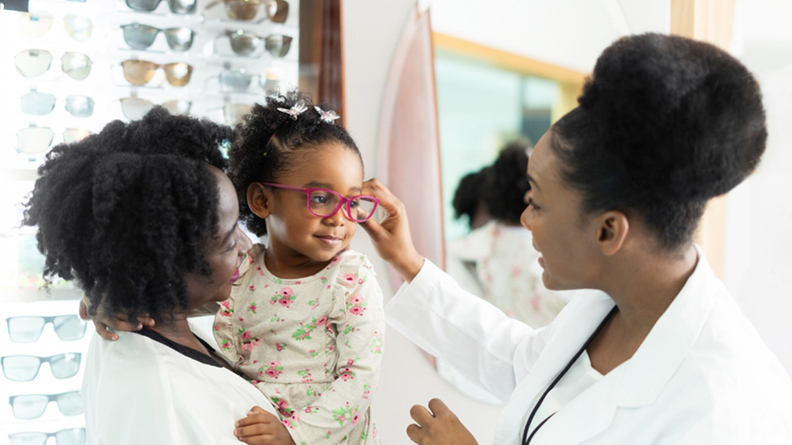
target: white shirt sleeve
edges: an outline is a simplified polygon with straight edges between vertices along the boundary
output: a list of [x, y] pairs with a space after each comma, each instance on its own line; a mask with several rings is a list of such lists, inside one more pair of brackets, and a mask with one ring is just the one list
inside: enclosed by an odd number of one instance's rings
[[449, 276], [427, 259], [421, 270], [411, 283], [403, 285], [386, 306], [386, 320], [391, 326], [429, 353], [448, 362], [472, 381], [505, 403], [511, 395], [517, 384], [533, 365], [547, 342], [551, 331], [547, 327], [535, 330], [523, 323], [508, 317], [496, 307], [464, 290]]

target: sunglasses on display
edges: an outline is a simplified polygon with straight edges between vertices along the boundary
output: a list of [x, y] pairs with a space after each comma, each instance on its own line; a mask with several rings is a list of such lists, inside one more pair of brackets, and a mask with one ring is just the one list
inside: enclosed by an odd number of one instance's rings
[[[194, 12], [197, 4], [197, 0], [166, 0], [168, 7], [173, 14], [190, 14]], [[151, 12], [157, 9], [157, 8], [163, 0], [126, 0], [126, 5], [131, 9], [138, 11]]]
[[43, 415], [49, 403], [55, 402], [60, 412], [65, 416], [75, 416], [83, 413], [83, 403], [79, 391], [70, 391], [65, 393], [47, 395], [41, 394], [31, 394], [11, 396], [9, 400], [14, 416], [18, 419], [24, 420], [37, 419]]
[[180, 62], [171, 63], [162, 65], [147, 61], [134, 59], [121, 62], [125, 79], [134, 85], [143, 85], [151, 81], [157, 69], [161, 68], [164, 70], [168, 83], [174, 86], [179, 87], [185, 86], [189, 82], [193, 70], [192, 66], [186, 63]]
[[[17, 23], [19, 32], [22, 37], [29, 38], [37, 38], [42, 36], [50, 30], [54, 22], [54, 18], [51, 13], [43, 11], [33, 11], [20, 14]], [[92, 31], [92, 21], [87, 17], [74, 14], [69, 14], [63, 17], [63, 21], [64, 27], [71, 38], [78, 42], [85, 42], [90, 38]]]
[[[48, 127], [31, 126], [17, 131], [17, 149], [21, 154], [32, 155], [39, 155], [45, 153], [50, 147], [54, 138], [54, 131]], [[90, 131], [82, 129], [70, 128], [62, 133], [63, 143], [71, 143], [79, 141], [90, 135]]]
[[61, 316], [25, 316], [11, 317], [6, 319], [9, 336], [13, 342], [22, 343], [28, 343], [37, 341], [47, 324], [52, 324], [55, 332], [61, 341], [75, 341], [83, 338], [86, 331], [87, 324], [76, 315], [63, 315]]
[[6, 378], [11, 381], [22, 382], [26, 382], [34, 380], [38, 374], [42, 363], [49, 363], [50, 368], [53, 375], [56, 379], [66, 379], [76, 375], [80, 367], [81, 357], [81, 353], [64, 353], [46, 357], [20, 355], [0, 357], [0, 365]]
[[190, 49], [194, 41], [195, 33], [192, 29], [185, 27], [175, 27], [163, 29], [137, 23], [134, 23], [121, 26], [125, 42], [133, 49], [143, 50], [149, 48], [154, 42], [158, 34], [161, 32], [165, 35], [167, 44], [171, 50], [184, 52]]
[[273, 57], [282, 58], [288, 53], [292, 41], [292, 37], [281, 35], [272, 35], [265, 37], [260, 36], [253, 32], [240, 29], [235, 30], [227, 30], [216, 38], [229, 37], [231, 48], [235, 54], [242, 56], [249, 56], [255, 53], [261, 46], [263, 40], [265, 48]]
[[377, 198], [370, 196], [361, 195], [348, 198], [332, 190], [320, 188], [303, 188], [271, 183], [262, 183], [262, 185], [292, 191], [298, 191], [304, 193], [307, 198], [307, 205], [310, 212], [315, 216], [323, 218], [328, 218], [334, 216], [342, 207], [348, 218], [355, 222], [364, 222], [371, 218], [379, 203]]
[[[156, 105], [151, 101], [133, 96], [120, 99], [122, 107], [122, 111], [125, 117], [131, 120], [136, 120], [140, 119]], [[192, 102], [184, 100], [170, 100], [161, 104], [171, 115], [181, 115], [188, 114], [191, 108]]]
[[267, 19], [275, 23], [283, 23], [287, 20], [289, 11], [289, 4], [283, 0], [219, 0], [211, 3], [206, 6], [204, 10], [208, 10], [222, 3], [224, 4], [227, 17], [232, 20], [245, 21], [250, 21], [255, 19], [262, 4], [265, 6], [265, 10], [267, 15]]
[[54, 433], [36, 432], [25, 432], [9, 434], [10, 445], [45, 445], [51, 437], [55, 437], [55, 445], [86, 445], [86, 428], [72, 428], [70, 429], [64, 429]]
[[[48, 50], [29, 49], [18, 53], [15, 57], [15, 65], [18, 73], [27, 78], [35, 78], [45, 73], [50, 69], [53, 59], [52, 55]], [[61, 58], [61, 70], [75, 80], [83, 80], [88, 77], [91, 71], [92, 61], [88, 56], [82, 53], [68, 52]]]
[[[33, 89], [28, 93], [20, 97], [21, 111], [26, 114], [41, 116], [47, 115], [54, 110], [56, 99], [55, 95], [46, 93], [41, 93]], [[71, 95], [66, 97], [65, 110], [75, 117], [82, 118], [93, 116], [95, 103], [93, 99], [87, 96], [77, 95]]]

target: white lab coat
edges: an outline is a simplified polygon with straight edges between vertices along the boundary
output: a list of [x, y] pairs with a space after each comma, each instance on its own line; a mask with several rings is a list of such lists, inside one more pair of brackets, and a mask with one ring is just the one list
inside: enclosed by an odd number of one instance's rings
[[[531, 445], [550, 444], [792, 444], [792, 382], [774, 355], [770, 352], [711, 269], [700, 250], [698, 265], [681, 292], [661, 317], [634, 356], [568, 403], [539, 430]], [[553, 323], [538, 331], [510, 318], [490, 304], [464, 291], [446, 274], [427, 260], [418, 276], [400, 289], [385, 308], [389, 324], [428, 352], [449, 362], [468, 377], [507, 404], [499, 421], [494, 445], [520, 444], [523, 427], [536, 400], [589, 337], [615, 304], [605, 293], [588, 290], [578, 292]]]
[[253, 406], [258, 406], [277, 416], [268, 399], [247, 381], [223, 367], [216, 367], [201, 363], [149, 338], [135, 333], [119, 332], [119, 339], [113, 343], [96, 336], [92, 339], [88, 354], [82, 392], [84, 402], [89, 445], [212, 445], [241, 443], [233, 434], [235, 422], [243, 418]]

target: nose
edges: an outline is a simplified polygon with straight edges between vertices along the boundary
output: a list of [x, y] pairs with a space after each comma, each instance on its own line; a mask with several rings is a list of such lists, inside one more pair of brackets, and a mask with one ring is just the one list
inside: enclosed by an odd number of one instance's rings
[[532, 225], [533, 214], [530, 207], [531, 206], [527, 206], [525, 210], [523, 212], [520, 219], [522, 225], [530, 231], [532, 231], [531, 225]]
[[346, 218], [345, 214], [345, 210], [342, 205], [332, 216], [327, 217], [323, 218], [323, 222], [328, 225], [335, 227], [343, 225]]
[[252, 248], [253, 244], [251, 240], [242, 230], [238, 225], [237, 230], [237, 236], [239, 236], [240, 256], [244, 256]]

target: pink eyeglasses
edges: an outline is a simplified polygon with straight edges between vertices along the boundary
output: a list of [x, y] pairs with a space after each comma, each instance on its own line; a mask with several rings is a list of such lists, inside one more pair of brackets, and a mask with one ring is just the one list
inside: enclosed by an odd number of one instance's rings
[[360, 223], [370, 219], [379, 203], [378, 199], [374, 197], [361, 195], [347, 198], [332, 190], [321, 188], [303, 188], [271, 183], [262, 183], [263, 185], [276, 188], [302, 192], [306, 194], [307, 198], [307, 205], [310, 212], [317, 217], [328, 218], [333, 216], [343, 207], [348, 218], [352, 221]]

